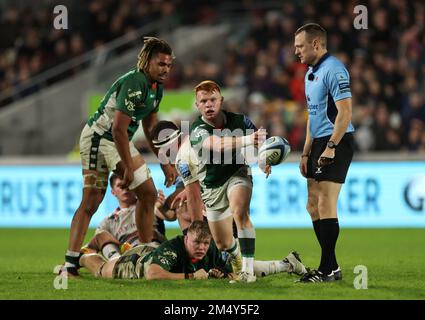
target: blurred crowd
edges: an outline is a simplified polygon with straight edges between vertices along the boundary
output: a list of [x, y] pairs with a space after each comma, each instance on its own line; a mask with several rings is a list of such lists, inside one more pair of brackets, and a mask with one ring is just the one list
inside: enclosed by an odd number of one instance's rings
[[[207, 75], [228, 88], [248, 87], [246, 98], [241, 101], [231, 101], [227, 104], [229, 109], [249, 114], [255, 123], [268, 129], [270, 134], [287, 137], [294, 150], [302, 150], [305, 134], [306, 112], [304, 90], [304, 77], [306, 69], [294, 56], [293, 37], [295, 30], [305, 22], [318, 22], [328, 31], [328, 50], [343, 61], [350, 73], [353, 99], [353, 122], [357, 131], [355, 136], [356, 146], [359, 151], [425, 151], [425, 3], [421, 1], [392, 0], [388, 1], [361, 1], [368, 9], [368, 29], [356, 30], [353, 26], [355, 1], [312, 1], [303, 5], [291, 3], [283, 3], [280, 10], [264, 11], [260, 10], [252, 11], [250, 18], [250, 30], [243, 39], [235, 42], [233, 38], [227, 43], [225, 63], [216, 65], [206, 59], [201, 63], [202, 57], [182, 70], [182, 83], [194, 83]], [[208, 66], [205, 70], [196, 67], [200, 64]], [[193, 74], [198, 74], [194, 80]]]
[[[350, 73], [353, 98], [353, 120], [356, 130], [356, 148], [361, 152], [390, 150], [425, 151], [425, 3], [421, 1], [393, 0], [347, 1], [277, 1], [274, 9], [252, 9], [253, 1], [199, 1], [181, 0], [177, 1], [99, 0], [75, 0], [71, 9], [81, 17], [66, 31], [52, 29], [52, 7], [19, 8], [7, 7], [0, 16], [0, 92], [7, 92], [28, 82], [30, 78], [41, 72], [90, 50], [153, 21], [160, 20], [170, 25], [207, 24], [223, 23], [220, 10], [228, 3], [242, 7], [241, 13], [248, 18], [243, 30], [233, 30], [223, 48], [226, 52], [225, 59], [219, 62], [205, 55], [198, 56], [190, 63], [182, 65], [177, 60], [166, 88], [170, 89], [191, 88], [202, 79], [213, 79], [227, 89], [246, 88], [246, 96], [226, 101], [227, 110], [247, 113], [257, 125], [266, 128], [270, 134], [286, 137], [294, 150], [301, 150], [304, 143], [306, 116], [304, 89], [304, 77], [307, 66], [300, 64], [294, 54], [293, 41], [295, 29], [307, 22], [318, 22], [328, 31], [328, 50], [344, 62]], [[366, 6], [368, 13], [368, 28], [356, 30], [352, 25], [355, 18], [354, 7], [357, 3]], [[28, 94], [38, 89], [29, 87], [23, 94]]]

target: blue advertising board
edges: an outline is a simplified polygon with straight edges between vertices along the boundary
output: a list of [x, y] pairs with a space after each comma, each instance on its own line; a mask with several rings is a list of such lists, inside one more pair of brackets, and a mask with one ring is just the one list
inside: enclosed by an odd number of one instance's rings
[[[355, 162], [351, 165], [346, 182], [342, 188], [338, 205], [338, 214], [341, 226], [346, 227], [425, 227], [425, 162]], [[0, 166], [0, 227], [69, 227], [75, 210], [80, 202], [82, 185], [81, 166]], [[311, 222], [305, 207], [307, 196], [306, 180], [300, 175], [297, 163], [285, 163], [273, 168], [272, 174], [266, 180], [264, 175], [257, 167], [253, 167], [254, 187], [250, 210], [255, 227], [311, 227]], [[116, 208], [117, 202], [108, 189], [104, 201], [90, 223], [93, 228], [106, 216]], [[151, 169], [157, 189], [163, 189], [166, 195], [172, 192], [173, 188], [164, 189], [164, 178], [159, 165], [148, 165]], [[178, 227], [177, 223], [167, 223], [167, 227]]]

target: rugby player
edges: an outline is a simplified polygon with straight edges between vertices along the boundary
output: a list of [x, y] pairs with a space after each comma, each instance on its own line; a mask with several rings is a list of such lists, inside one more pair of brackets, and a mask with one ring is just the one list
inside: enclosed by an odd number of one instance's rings
[[[134, 191], [138, 200], [136, 206], [136, 223], [139, 239], [144, 244], [152, 241], [153, 233], [154, 205], [158, 195], [149, 170], [143, 158], [137, 150], [131, 140], [141, 121], [147, 139], [153, 151], [157, 154], [157, 150], [152, 144], [150, 133], [158, 121], [157, 113], [163, 94], [163, 88], [162, 83], [167, 79], [174, 58], [171, 47], [163, 40], [156, 38], [150, 37], [145, 39], [144, 44], [139, 54], [136, 67], [122, 76], [113, 84], [104, 97], [97, 112], [90, 117], [81, 134], [80, 141], [80, 151], [83, 170], [83, 193], [81, 202], [73, 217], [70, 232], [68, 249], [65, 256], [65, 269], [69, 275], [78, 276], [78, 261], [82, 244], [86, 234], [91, 217], [96, 211], [104, 197], [107, 186], [108, 172], [113, 171], [123, 178], [121, 186]], [[177, 175], [175, 168], [169, 164], [160, 164], [165, 175], [167, 187], [174, 183]]]
[[[238, 279], [231, 266], [214, 244], [207, 222], [203, 221], [194, 221], [188, 228], [186, 235], [181, 235], [165, 242], [156, 248], [149, 245], [140, 245], [125, 252], [122, 256], [106, 261], [100, 254], [91, 253], [83, 254], [79, 262], [81, 266], [86, 267], [95, 277], [128, 279], [169, 280], [192, 279], [225, 278]], [[255, 272], [260, 276], [281, 272], [300, 273], [304, 267], [298, 260], [296, 265], [285, 260], [279, 261], [258, 261]]]

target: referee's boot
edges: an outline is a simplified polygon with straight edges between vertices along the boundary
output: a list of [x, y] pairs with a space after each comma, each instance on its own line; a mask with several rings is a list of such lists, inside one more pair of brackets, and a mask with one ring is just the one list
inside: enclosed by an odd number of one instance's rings
[[342, 280], [342, 272], [339, 266], [338, 267], [338, 268], [332, 271], [332, 272], [334, 276], [335, 280], [340, 281], [338, 280]]
[[304, 275], [297, 281], [296, 282], [310, 283], [321, 282], [332, 282], [336, 281], [334, 273], [332, 272], [329, 274], [325, 274], [318, 270], [312, 270]]

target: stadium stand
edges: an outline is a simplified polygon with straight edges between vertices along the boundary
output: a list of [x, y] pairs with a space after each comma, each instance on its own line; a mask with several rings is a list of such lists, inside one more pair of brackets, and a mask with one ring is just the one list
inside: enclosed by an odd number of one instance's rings
[[[201, 79], [209, 78], [231, 89], [244, 88], [246, 93], [242, 99], [234, 99], [227, 102], [227, 109], [248, 113], [255, 123], [264, 127], [273, 135], [286, 136], [295, 151], [301, 150], [304, 139], [306, 113], [304, 104], [303, 81], [305, 66], [299, 63], [293, 53], [293, 35], [298, 26], [306, 22], [316, 21], [328, 30], [328, 49], [348, 66], [351, 76], [351, 84], [354, 100], [353, 121], [357, 130], [356, 145], [359, 152], [404, 150], [414, 152], [425, 151], [425, 101], [424, 92], [425, 56], [425, 5], [422, 1], [374, 0], [360, 2], [369, 9], [368, 30], [353, 29], [354, 7], [360, 1], [312, 1], [296, 2], [266, 1], [259, 4], [253, 1], [178, 1], [93, 0], [89, 1], [69, 1], [69, 15], [78, 15], [80, 19], [70, 19], [70, 29], [57, 31], [52, 27], [54, 1], [41, 1], [39, 6], [28, 6], [19, 1], [12, 5], [0, 7], [0, 106], [4, 106], [77, 74], [95, 62], [84, 58], [84, 54], [92, 50], [101, 50], [103, 46], [125, 35], [133, 35], [133, 41], [128, 41], [114, 50], [113, 55], [117, 56], [140, 44], [140, 34], [134, 34], [139, 28], [151, 23], [157, 23], [158, 27], [153, 35], [166, 33], [180, 26], [207, 26], [223, 24], [232, 25], [226, 43], [220, 44], [225, 52], [224, 60], [201, 54], [186, 62], [178, 61], [166, 86], [167, 89], [190, 89]], [[56, 67], [79, 58], [77, 65], [54, 74], [42, 82], [35, 82], [35, 78]]]

